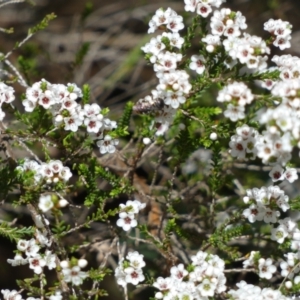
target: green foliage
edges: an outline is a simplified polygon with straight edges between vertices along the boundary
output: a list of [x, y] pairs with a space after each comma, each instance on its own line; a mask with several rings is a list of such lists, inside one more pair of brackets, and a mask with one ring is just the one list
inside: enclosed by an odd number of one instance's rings
[[82, 89], [82, 93], [83, 95], [82, 100], [83, 104], [88, 104], [90, 99], [90, 86], [88, 84], [84, 84], [86, 85], [83, 85]]
[[[81, 164], [78, 167], [79, 174], [84, 177], [84, 182], [86, 186], [87, 191], [87, 195], [85, 199], [84, 204], [89, 207], [100, 202], [102, 202], [108, 198], [112, 198], [116, 197], [121, 194], [125, 194], [131, 192], [133, 189], [126, 180], [117, 176], [113, 174], [109, 171], [97, 164], [96, 159], [91, 159], [89, 165]], [[111, 189], [106, 191], [99, 190], [97, 183], [99, 179], [103, 179], [107, 181], [111, 185]]]
[[300, 196], [295, 197], [294, 199], [290, 200], [290, 204], [291, 210], [296, 211], [300, 211]]
[[63, 221], [57, 222], [56, 222], [55, 226], [52, 227], [52, 232], [58, 236], [63, 235], [66, 231], [70, 230], [70, 224], [66, 224], [65, 221], [61, 220]]
[[10, 241], [17, 243], [19, 239], [25, 238], [25, 236], [32, 236], [34, 232], [34, 228], [32, 227], [26, 227], [20, 228], [14, 227], [8, 223], [7, 222], [3, 222], [1, 223], [0, 224], [0, 235], [9, 239], [10, 239]]
[[84, 19], [85, 21], [87, 17], [91, 15], [90, 14], [94, 11], [93, 10], [94, 7], [92, 2], [89, 1], [85, 3], [85, 6], [83, 11], [81, 15], [81, 20], [83, 23]]
[[181, 130], [175, 139], [176, 143], [175, 142], [177, 152], [175, 158], [177, 162], [182, 162], [188, 158], [195, 150], [199, 148], [199, 142], [191, 133], [188, 128], [184, 128], [186, 129]]
[[28, 31], [28, 35], [31, 35], [37, 33], [39, 31], [43, 30], [48, 27], [50, 21], [54, 20], [56, 17], [57, 16], [53, 13], [46, 15], [41, 22], [32, 28], [31, 27]]
[[128, 135], [127, 128], [128, 130], [129, 124], [131, 119], [132, 111], [134, 104], [131, 102], [127, 102], [124, 109], [123, 113], [121, 117], [118, 121], [118, 126], [116, 130], [117, 135], [119, 136], [123, 136]]
[[107, 275], [111, 274], [112, 272], [111, 270], [107, 268], [103, 269], [95, 269], [91, 268], [89, 271], [89, 277], [94, 281], [99, 282], [103, 281], [104, 277]]
[[5, 162], [3, 161], [1, 162], [0, 167], [0, 178], [3, 180], [0, 180], [0, 195], [1, 199], [6, 199], [6, 198], [11, 191], [15, 188], [17, 188], [18, 183], [20, 182], [20, 178], [18, 173], [15, 169], [15, 164], [16, 163], [11, 160], [10, 162], [9, 160], [7, 165], [3, 164]]
[[30, 82], [30, 74], [33, 70], [36, 64], [35, 60], [33, 59], [26, 58], [20, 55], [18, 58], [18, 63], [23, 73], [26, 78], [27, 81]]
[[90, 43], [88, 42], [86, 42], [82, 44], [80, 49], [77, 52], [75, 56], [74, 67], [78, 67], [78, 66], [82, 65], [83, 61], [87, 54], [90, 48]]
[[[34, 276], [33, 278], [27, 278], [23, 280], [16, 280], [17, 283], [20, 288], [28, 291], [33, 295], [40, 295], [40, 288], [35, 286], [40, 280], [39, 276], [35, 275]], [[44, 275], [43, 276], [42, 274], [43, 278], [45, 278]]]
[[240, 255], [240, 254], [237, 247], [228, 246], [228, 243], [235, 238], [250, 233], [250, 225], [246, 224], [244, 225], [236, 225], [229, 228], [225, 230], [221, 229], [222, 230], [218, 229], [210, 236], [208, 243], [222, 251], [232, 260], [234, 260], [241, 256]]

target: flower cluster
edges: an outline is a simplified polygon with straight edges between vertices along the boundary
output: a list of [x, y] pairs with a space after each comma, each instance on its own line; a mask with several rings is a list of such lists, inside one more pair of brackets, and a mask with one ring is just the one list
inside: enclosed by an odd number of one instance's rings
[[[232, 156], [242, 159], [254, 159], [257, 157], [261, 158], [263, 163], [272, 165], [273, 167], [269, 174], [273, 182], [286, 179], [291, 183], [298, 179], [297, 170], [294, 168], [286, 167], [286, 170], [280, 165], [286, 165], [291, 158], [291, 152], [293, 148], [291, 142], [289, 132], [281, 136], [279, 132], [270, 133], [270, 131], [264, 131], [261, 136], [258, 131], [245, 124], [236, 128], [236, 135], [231, 136], [231, 140], [229, 144], [230, 148], [230, 152]], [[261, 122], [265, 122], [265, 116], [261, 116]], [[280, 117], [276, 120], [280, 122]]]
[[178, 31], [183, 29], [184, 27], [183, 20], [182, 16], [178, 15], [175, 11], [170, 8], [168, 8], [168, 9], [164, 11], [163, 9], [158, 9], [155, 14], [152, 18], [149, 23], [149, 26], [148, 33], [152, 33], [159, 29], [163, 27], [165, 27], [171, 31], [174, 32], [178, 32]]
[[283, 81], [291, 79], [295, 79], [299, 78], [300, 58], [295, 56], [292, 56], [289, 54], [285, 55], [274, 55], [271, 61], [275, 63], [277, 67], [276, 67], [280, 72], [279, 78]]
[[249, 69], [253, 71], [264, 71], [267, 67], [267, 62], [268, 56], [264, 54], [270, 54], [270, 50], [265, 41], [261, 37], [255, 36], [250, 35], [244, 32], [243, 37], [234, 37], [228, 38], [223, 41], [223, 45], [226, 51], [231, 59], [230, 65], [227, 66], [232, 68], [237, 62], [245, 65]]
[[278, 218], [280, 215], [279, 208], [285, 213], [290, 207], [288, 203], [289, 197], [277, 186], [271, 186], [269, 187], [263, 187], [259, 189], [257, 188], [250, 189], [246, 191], [247, 195], [243, 199], [245, 204], [249, 205], [249, 207], [243, 211], [243, 216], [248, 219], [249, 222], [253, 223], [257, 221], [263, 221], [266, 223], [274, 223], [278, 222]]
[[166, 278], [158, 277], [153, 286], [160, 290], [155, 295], [155, 299], [162, 299], [166, 300], [173, 299], [207, 299], [207, 297], [214, 297], [215, 294], [220, 294], [226, 290], [226, 278], [223, 272], [225, 264], [223, 260], [216, 255], [209, 254], [199, 251], [196, 255], [191, 257], [192, 261], [192, 272], [185, 269], [183, 264], [180, 264], [171, 268], [170, 272], [171, 276]]
[[217, 101], [222, 102], [229, 102], [226, 110], [224, 113], [225, 117], [228, 117], [231, 121], [235, 122], [241, 119], [245, 119], [245, 108], [246, 104], [250, 104], [253, 101], [254, 97], [251, 91], [244, 83], [240, 82], [234, 82], [226, 86], [218, 93]]
[[[265, 259], [263, 258], [259, 258], [260, 256], [259, 252], [255, 251], [251, 251], [251, 253], [248, 259], [243, 262], [243, 268], [246, 268], [250, 266], [254, 266], [257, 268], [259, 277], [261, 278], [270, 279], [274, 276], [273, 275], [277, 270], [276, 266], [273, 264], [273, 260], [270, 258]], [[257, 262], [256, 260], [255, 258], [257, 258]]]
[[48, 184], [60, 182], [66, 182], [71, 178], [72, 174], [69, 167], [64, 166], [60, 160], [51, 160], [47, 163], [43, 163], [39, 164], [39, 163], [33, 160], [25, 159], [23, 164], [17, 167], [16, 169], [22, 172], [34, 172], [34, 177], [35, 183], [39, 183], [43, 181]]
[[120, 211], [119, 214], [119, 218], [117, 221], [117, 226], [122, 227], [124, 231], [128, 231], [132, 228], [137, 226], [136, 216], [139, 212], [141, 210], [145, 208], [147, 204], [143, 203], [142, 203], [137, 200], [129, 200], [124, 204], [120, 204], [119, 207]]
[[186, 97], [192, 88], [189, 82], [189, 75], [183, 70], [178, 70], [178, 63], [180, 63], [182, 59], [182, 54], [177, 51], [182, 48], [184, 40], [179, 34], [178, 31], [184, 28], [182, 21], [182, 17], [170, 8], [166, 9], [168, 10], [158, 9], [149, 23], [150, 28], [148, 32], [153, 32], [158, 29], [164, 29], [169, 30], [154, 38], [141, 49], [146, 53], [146, 56], [153, 65], [154, 70], [159, 81], [156, 89], [152, 91], [152, 95], [139, 100], [138, 103], [148, 103], [148, 107], [162, 99], [164, 105], [159, 108], [155, 106], [155, 122], [158, 126], [157, 135], [161, 135], [167, 130], [176, 111], [180, 105], [186, 102]]
[[247, 28], [246, 20], [244, 16], [239, 12], [233, 12], [228, 8], [224, 8], [220, 10], [216, 10], [211, 18], [210, 22], [210, 26], [212, 35], [221, 36], [233, 38], [237, 37], [241, 35], [241, 33], [240, 29], [243, 30]]
[[[49, 250], [45, 250], [44, 254], [40, 253], [41, 247], [43, 247], [52, 244], [42, 233], [37, 230], [37, 232], [40, 236], [35, 239], [25, 240], [19, 240], [17, 246], [18, 252], [13, 259], [8, 259], [7, 262], [13, 266], [17, 266], [27, 264], [29, 263], [29, 268], [33, 270], [35, 274], [41, 274], [43, 271], [43, 267], [47, 266], [49, 270], [56, 268], [56, 255]], [[23, 254], [26, 254], [24, 259]]]
[[87, 264], [87, 262], [85, 259], [81, 259], [77, 261], [77, 264], [75, 264], [65, 260], [60, 262], [60, 265], [62, 269], [63, 279], [65, 282], [69, 282], [77, 286], [82, 284], [84, 279], [88, 277], [88, 276], [87, 272], [82, 271], [81, 269], [85, 268]]
[[267, 68], [267, 58], [266, 54], [270, 54], [270, 50], [267, 46], [266, 42], [261, 38], [257, 36], [252, 36], [246, 33], [242, 34], [242, 30], [247, 29], [246, 18], [239, 12], [234, 12], [227, 8], [222, 8], [224, 9], [214, 11], [214, 13], [210, 21], [211, 32], [201, 40], [207, 45], [206, 50], [211, 53], [217, 50], [219, 46], [223, 45], [224, 48], [229, 57], [224, 63], [226, 67], [230, 69], [238, 63], [244, 64], [249, 69], [253, 71], [261, 71]]
[[279, 290], [273, 290], [270, 288], [265, 288], [261, 289], [260, 287], [252, 285], [253, 284], [248, 284], [244, 281], [240, 281], [242, 282], [237, 283], [238, 290], [232, 290], [228, 291], [228, 293], [231, 297], [231, 299], [240, 300], [251, 300], [255, 299], [266, 300], [272, 299], [281, 300], [286, 300], [290, 299], [290, 298], [283, 295], [282, 294]]
[[126, 255], [126, 260], [123, 259], [119, 261], [119, 265], [115, 270], [115, 275], [118, 284], [124, 287], [129, 283], [136, 285], [140, 282], [144, 281], [145, 277], [144, 277], [142, 269], [145, 265], [144, 258], [143, 260], [143, 255], [135, 251], [136, 252], [129, 252], [127, 256]]
[[290, 252], [285, 254], [286, 260], [281, 261], [280, 265], [281, 271], [281, 275], [286, 278], [289, 279], [285, 281], [285, 286], [288, 290], [289, 289], [293, 287], [293, 285], [299, 285], [300, 281], [300, 274], [299, 276], [300, 270], [300, 252], [298, 251], [299, 252], [295, 253]]
[[[2, 295], [3, 293], [4, 299], [5, 300], [22, 300], [22, 296], [15, 290], [10, 291], [6, 289], [7, 290], [1, 290]], [[60, 291], [56, 291], [55, 294], [49, 296], [47, 299], [52, 300], [63, 300], [63, 297]], [[39, 298], [29, 297], [25, 299], [28, 300], [41, 300], [41, 298]]]
[[206, 18], [212, 11], [212, 7], [219, 7], [222, 3], [226, 1], [227, 0], [209, 0], [211, 1], [203, 0], [184, 0], [185, 4], [185, 10], [188, 11], [195, 12], [201, 16], [201, 17]]
[[236, 157], [242, 159], [248, 158], [253, 159], [255, 159], [257, 155], [257, 149], [255, 146], [258, 140], [259, 135], [258, 131], [253, 128], [249, 127], [249, 126], [245, 124], [240, 127], [236, 127], [236, 135], [231, 136], [231, 141], [229, 142], [230, 152], [233, 157]]
[[[11, 291], [7, 289], [3, 290], [2, 288], [1, 292], [3, 295], [3, 299], [6, 300], [21, 300], [23, 299], [20, 293], [15, 290], [13, 290]], [[25, 299], [28, 300], [40, 300], [40, 298], [29, 297]], [[60, 299], [51, 299], [51, 297], [48, 299], [53, 300], [62, 300]]]
[[5, 103], [11, 103], [15, 98], [14, 93], [14, 89], [11, 87], [6, 85], [5, 83], [1, 82], [0, 83], [0, 121], [4, 120], [5, 114], [1, 107]]
[[275, 20], [271, 19], [264, 23], [264, 30], [265, 30], [271, 33], [272, 37], [272, 41], [274, 46], [279, 47], [280, 51], [290, 47], [291, 46], [290, 42], [291, 36], [291, 30], [292, 26], [289, 22], [280, 20]]
[[286, 170], [280, 165], [275, 165], [270, 172], [269, 175], [271, 178], [273, 182], [275, 182], [281, 180], [287, 180], [291, 183], [298, 179], [297, 171], [295, 168], [291, 168], [287, 167]]
[[81, 89], [74, 84], [68, 83], [67, 85], [59, 84], [52, 84], [44, 79], [35, 83], [26, 90], [26, 98], [23, 102], [26, 112], [32, 112], [37, 106], [41, 106], [45, 109], [50, 111], [53, 117], [53, 122], [56, 127], [63, 126], [65, 130], [75, 132], [77, 132], [80, 126], [85, 126], [88, 133], [96, 140], [98, 140], [97, 144], [102, 154], [107, 153], [105, 152], [113, 153], [118, 142], [117, 140], [113, 140], [108, 133], [117, 127], [116, 122], [104, 117], [104, 113], [98, 104], [85, 104], [83, 108], [76, 100], [83, 96]]

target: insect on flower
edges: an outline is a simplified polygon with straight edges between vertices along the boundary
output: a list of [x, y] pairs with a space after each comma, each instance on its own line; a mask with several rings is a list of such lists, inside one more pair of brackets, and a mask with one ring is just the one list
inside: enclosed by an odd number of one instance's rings
[[146, 97], [141, 99], [133, 106], [133, 110], [135, 113], [142, 114], [149, 114], [154, 113], [164, 108], [165, 105], [163, 99], [159, 98], [157, 98], [151, 99], [153, 98], [148, 96]]

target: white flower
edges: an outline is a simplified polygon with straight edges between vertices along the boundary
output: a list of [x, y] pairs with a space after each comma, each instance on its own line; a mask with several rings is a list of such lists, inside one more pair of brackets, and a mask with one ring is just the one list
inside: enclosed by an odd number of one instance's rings
[[49, 163], [43, 163], [40, 165], [39, 172], [42, 177], [51, 178], [53, 176], [53, 172], [51, 167], [47, 164]]
[[273, 262], [272, 259], [269, 258], [265, 260], [264, 258], [260, 258], [258, 262], [259, 276], [262, 278], [271, 279], [273, 275], [276, 271], [276, 268], [274, 264], [273, 266]]
[[99, 118], [95, 117], [90, 117], [92, 118], [87, 118], [84, 120], [84, 124], [87, 128], [87, 131], [90, 132], [95, 132], [95, 133], [99, 132], [99, 131], [103, 124]]
[[46, 250], [44, 258], [45, 260], [45, 264], [49, 269], [50, 270], [55, 268], [56, 266], [56, 255], [54, 254], [52, 254], [52, 252], [48, 250]]
[[197, 73], [201, 75], [205, 70], [205, 63], [206, 61], [203, 55], [193, 55], [191, 58], [191, 62], [189, 66], [189, 67], [191, 70], [195, 70], [196, 72]]
[[242, 106], [235, 106], [230, 103], [227, 107], [227, 108], [224, 112], [224, 116], [228, 118], [232, 121], [235, 122], [241, 119], [244, 119], [245, 117], [245, 112], [244, 114], [245, 108]]
[[164, 97], [164, 102], [167, 106], [168, 105], [174, 109], [176, 109], [182, 104], [186, 102], [186, 98], [182, 92], [180, 91], [175, 92], [171, 91], [170, 92], [166, 92], [165, 99]]
[[120, 215], [120, 219], [117, 220], [116, 225], [123, 228], [124, 231], [128, 231], [132, 228], [137, 226], [137, 222], [134, 217], [134, 216], [123, 213], [121, 217]]
[[283, 175], [285, 178], [286, 179], [291, 183], [298, 179], [297, 170], [294, 168], [286, 168], [286, 170]]
[[197, 6], [197, 11], [196, 9], [197, 14], [201, 15], [204, 19], [205, 18], [212, 12], [212, 10], [211, 6], [205, 3], [201, 2], [199, 2]]
[[22, 300], [22, 296], [15, 290], [10, 291], [10, 290], [7, 289], [3, 290], [2, 288], [1, 293], [3, 294], [4, 300]]
[[95, 103], [91, 104], [85, 104], [83, 110], [85, 114], [86, 117], [90, 118], [97, 117], [100, 113], [101, 109], [99, 105]]
[[55, 96], [52, 91], [48, 90], [45, 90], [47, 91], [41, 93], [39, 96], [38, 100], [38, 104], [39, 104], [45, 108], [45, 109], [49, 109], [54, 103], [55, 105]]
[[162, 291], [165, 290], [169, 290], [173, 287], [173, 283], [175, 281], [171, 278], [170, 277], [166, 278], [158, 277], [154, 283], [153, 282], [153, 286]]
[[127, 285], [126, 277], [126, 273], [124, 271], [122, 264], [123, 260], [122, 259], [119, 263], [119, 265], [115, 270], [115, 277], [117, 281], [118, 284], [124, 287]]
[[206, 49], [209, 53], [210, 53], [214, 52], [215, 48], [220, 45], [221, 45], [220, 38], [220, 36], [218, 35], [213, 35], [209, 34], [202, 38], [202, 41], [207, 44]]
[[97, 142], [97, 147], [98, 145], [101, 154], [110, 153], [114, 153], [116, 149], [116, 147], [114, 146], [118, 145], [118, 143], [119, 141], [115, 139], [114, 141], [110, 135], [106, 135], [103, 140], [101, 140]]
[[70, 282], [75, 285], [80, 285], [82, 284], [84, 279], [88, 276], [86, 272], [81, 271], [81, 270], [79, 266], [75, 266], [71, 268], [64, 268], [63, 267], [62, 272], [64, 276], [64, 280], [67, 282]]
[[63, 300], [63, 296], [62, 296], [60, 291], [59, 290], [55, 292], [55, 294], [50, 296], [49, 299], [50, 300]]
[[126, 282], [128, 283], [132, 283], [133, 285], [137, 285], [139, 282], [144, 281], [145, 278], [141, 269], [136, 269], [132, 267], [127, 267], [124, 271], [126, 275]]
[[25, 250], [25, 254], [29, 257], [35, 257], [40, 249], [40, 248], [37, 244], [35, 239], [30, 239], [28, 242], [27, 246]]
[[14, 258], [15, 259], [7, 259], [7, 262], [13, 266], [17, 266], [24, 265], [28, 263], [28, 259], [24, 259], [22, 255], [18, 253], [17, 253]]
[[178, 264], [180, 265], [174, 266], [170, 269], [171, 277], [174, 278], [181, 280], [186, 276], [188, 275], [188, 271], [186, 270], [185, 269], [183, 264]]
[[17, 248], [18, 250], [23, 252], [27, 249], [28, 245], [28, 241], [26, 240], [24, 240], [20, 239], [17, 244]]
[[269, 175], [271, 178], [273, 182], [280, 181], [278, 180], [283, 180], [284, 178], [284, 169], [279, 165], [275, 165], [269, 173]]
[[3, 82], [0, 82], [0, 106], [3, 103], [11, 103], [15, 98], [14, 93], [14, 89], [12, 87], [8, 86]]
[[212, 281], [206, 278], [197, 286], [197, 287], [202, 297], [213, 297], [216, 288], [216, 284]]
[[262, 206], [258, 206], [254, 204], [251, 204], [249, 208], [244, 210], [242, 214], [245, 218], [248, 218], [248, 220], [250, 223], [254, 223], [256, 221], [262, 221], [265, 215], [265, 207]]
[[74, 114], [69, 117], [64, 118], [64, 121], [65, 125], [64, 129], [68, 131], [69, 130], [74, 132], [78, 131], [78, 128], [81, 124], [82, 126], [82, 121], [80, 117], [76, 114]]
[[286, 227], [282, 225], [280, 225], [276, 228], [272, 228], [271, 231], [271, 239], [276, 241], [280, 244], [282, 244], [287, 236], [288, 236], [288, 232]]
[[164, 32], [162, 35], [162, 37], [167, 37], [169, 39], [171, 47], [177, 47], [175, 48], [181, 49], [182, 46], [184, 42], [184, 39], [178, 34], [180, 33], [174, 32], [173, 33], [167, 32], [169, 33]]
[[205, 262], [205, 258], [206, 259], [208, 254], [207, 253], [202, 251], [198, 251], [196, 255], [191, 257], [192, 263], [195, 266], [201, 265]]
[[231, 140], [229, 144], [230, 148], [230, 152], [233, 157], [242, 158], [243, 160], [246, 156], [246, 151], [247, 145], [245, 141], [242, 137], [234, 135], [234, 136], [231, 137]]
[[61, 171], [59, 173], [60, 179], [61, 177], [64, 181], [68, 181], [72, 176], [72, 174], [69, 168], [70, 167], [63, 167]]
[[144, 258], [144, 256], [136, 251], [134, 252], [129, 252], [127, 256], [126, 255], [126, 259], [130, 262], [130, 266], [136, 269], [140, 269], [142, 268], [146, 265], [143, 258]]
[[63, 166], [62, 162], [59, 160], [51, 160], [48, 164], [49, 167], [53, 173], [58, 173], [62, 170]]
[[50, 210], [54, 205], [53, 201], [52, 200], [52, 196], [48, 194], [49, 195], [44, 195], [40, 196], [39, 201], [39, 202], [38, 206], [41, 211], [45, 213], [46, 212]]
[[46, 264], [45, 258], [44, 260], [39, 254], [37, 254], [33, 257], [30, 257], [29, 260], [29, 268], [32, 269], [33, 269], [34, 273], [39, 274], [41, 274], [43, 270], [43, 268]]
[[52, 243], [52, 241], [48, 239], [48, 234], [46, 230], [45, 229], [41, 231], [36, 228], [35, 231], [35, 237], [38, 243], [42, 246], [46, 246], [50, 247]]

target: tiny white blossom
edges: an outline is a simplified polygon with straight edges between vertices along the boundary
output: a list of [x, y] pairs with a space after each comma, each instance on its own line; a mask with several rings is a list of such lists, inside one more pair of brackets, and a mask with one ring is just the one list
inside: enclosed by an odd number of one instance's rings
[[118, 145], [119, 141], [116, 139], [111, 139], [113, 138], [109, 135], [106, 135], [103, 140], [99, 140], [97, 143], [97, 145], [99, 148], [101, 154], [110, 153], [114, 153], [116, 149], [116, 147], [114, 146]]
[[24, 259], [22, 255], [18, 253], [17, 253], [14, 258], [15, 259], [7, 259], [7, 262], [13, 266], [17, 266], [24, 265], [28, 263], [28, 259]]
[[258, 262], [259, 276], [262, 278], [271, 279], [273, 275], [276, 271], [276, 268], [274, 264], [273, 266], [273, 262], [272, 259], [269, 258], [265, 260], [264, 258], [260, 258]]
[[124, 231], [128, 231], [132, 228], [136, 227], [137, 226], [137, 222], [134, 217], [134, 216], [126, 214], [124, 214], [117, 220], [116, 225], [123, 228]]
[[29, 268], [32, 269], [33, 269], [34, 273], [39, 274], [41, 274], [43, 270], [43, 268], [46, 264], [45, 258], [44, 260], [39, 254], [37, 254], [33, 257], [30, 257], [29, 260]]
[[144, 281], [145, 278], [141, 269], [136, 269], [132, 267], [127, 267], [124, 271], [126, 275], [126, 282], [128, 283], [132, 283], [133, 285], [137, 285], [139, 282]]
[[45, 213], [46, 212], [50, 210], [54, 205], [53, 201], [52, 200], [52, 196], [50, 195], [42, 195], [41, 197], [40, 195], [39, 202], [38, 206], [41, 211]]
[[88, 276], [86, 272], [81, 271], [81, 270], [79, 266], [75, 266], [71, 268], [64, 268], [63, 267], [62, 272], [64, 276], [64, 280], [67, 282], [70, 282], [75, 285], [80, 285], [82, 284], [84, 279]]

